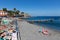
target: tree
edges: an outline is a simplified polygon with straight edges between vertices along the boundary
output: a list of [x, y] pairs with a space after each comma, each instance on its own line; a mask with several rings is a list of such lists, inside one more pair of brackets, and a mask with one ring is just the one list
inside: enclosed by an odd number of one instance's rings
[[9, 15], [8, 13], [9, 16], [13, 16], [14, 14], [12, 10], [8, 11]]
[[7, 8], [2, 8], [4, 9], [2, 10], [7, 12]]
[[18, 9], [15, 14], [19, 14], [20, 12]]
[[21, 14], [24, 14], [24, 12], [21, 12]]

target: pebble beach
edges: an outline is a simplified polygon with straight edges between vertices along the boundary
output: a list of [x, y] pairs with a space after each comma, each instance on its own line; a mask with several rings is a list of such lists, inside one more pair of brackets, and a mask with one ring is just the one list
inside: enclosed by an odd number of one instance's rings
[[39, 33], [39, 31], [40, 27], [41, 27], [43, 26], [38, 26], [33, 24], [31, 24], [25, 21], [18, 21], [18, 24], [20, 32], [21, 40], [60, 40], [60, 32], [59, 32], [46, 28], [44, 29], [47, 29], [50, 35], [45, 35], [41, 33]]

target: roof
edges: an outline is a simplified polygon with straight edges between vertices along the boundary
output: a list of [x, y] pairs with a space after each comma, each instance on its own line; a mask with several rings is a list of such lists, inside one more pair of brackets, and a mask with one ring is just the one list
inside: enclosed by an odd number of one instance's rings
[[0, 10], [0, 12], [4, 12], [6, 11]]

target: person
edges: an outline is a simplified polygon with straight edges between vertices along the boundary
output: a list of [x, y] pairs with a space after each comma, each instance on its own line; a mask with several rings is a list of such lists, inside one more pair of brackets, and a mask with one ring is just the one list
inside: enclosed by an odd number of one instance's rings
[[46, 31], [44, 28], [40, 27], [39, 32], [40, 34], [40, 32], [45, 35], [48, 35], [49, 34], [47, 29]]
[[17, 35], [16, 31], [13, 31], [12, 36], [12, 40], [17, 40]]
[[39, 33], [43, 31], [43, 28], [41, 27], [40, 26]]
[[0, 33], [0, 40], [4, 40], [5, 34], [4, 36], [5, 32], [1, 32], [3, 33]]
[[1, 38], [0, 36], [0, 40], [5, 40], [2, 38], [5, 36], [2, 36]]
[[48, 30], [44, 30], [42, 33], [45, 35], [48, 35]]

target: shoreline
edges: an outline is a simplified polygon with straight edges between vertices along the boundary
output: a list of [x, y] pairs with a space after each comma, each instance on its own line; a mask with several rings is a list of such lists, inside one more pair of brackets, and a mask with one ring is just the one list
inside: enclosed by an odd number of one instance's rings
[[54, 31], [52, 32], [60, 33], [60, 30], [57, 30], [49, 28], [44, 25], [45, 26], [41, 25], [38, 25], [33, 23], [29, 23], [28, 21], [28, 23], [36, 26], [40, 28], [40, 27], [44, 28], [49, 31]]
[[27, 22], [34, 25], [37, 25], [38, 27], [42, 27], [41, 26], [47, 29], [55, 31], [60, 33], [60, 30], [52, 28], [49, 28], [50, 26], [47, 27], [47, 25], [40, 25], [33, 23]]

